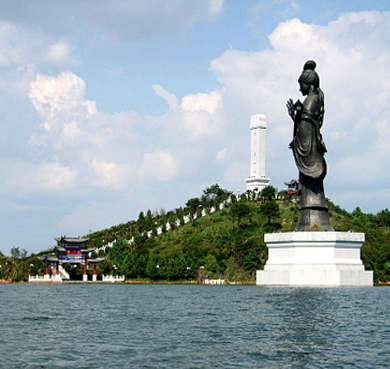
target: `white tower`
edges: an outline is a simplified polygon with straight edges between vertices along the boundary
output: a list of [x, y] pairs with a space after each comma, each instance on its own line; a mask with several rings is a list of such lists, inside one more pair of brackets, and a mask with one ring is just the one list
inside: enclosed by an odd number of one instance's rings
[[261, 114], [251, 116], [250, 128], [251, 132], [251, 158], [250, 177], [246, 179], [246, 186], [247, 190], [253, 190], [257, 188], [260, 191], [268, 185], [271, 179], [266, 178], [265, 171], [266, 138], [266, 116]]

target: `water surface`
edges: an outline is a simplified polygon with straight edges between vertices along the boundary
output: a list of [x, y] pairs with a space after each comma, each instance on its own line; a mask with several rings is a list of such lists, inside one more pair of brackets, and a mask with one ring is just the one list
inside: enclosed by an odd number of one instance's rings
[[250, 286], [147, 285], [101, 285], [14, 284], [0, 286], [0, 368], [277, 368], [388, 368], [390, 364], [390, 288], [305, 288]]

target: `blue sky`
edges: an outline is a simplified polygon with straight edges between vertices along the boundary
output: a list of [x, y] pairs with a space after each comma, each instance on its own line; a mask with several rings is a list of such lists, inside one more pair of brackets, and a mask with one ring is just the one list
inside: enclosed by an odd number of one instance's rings
[[325, 190], [328, 198], [350, 211], [359, 206], [366, 212], [376, 212], [389, 207], [390, 156], [390, 5], [388, 1], [324, 1], [276, 0], [272, 1], [186, 0], [102, 1], [21, 0], [12, 2], [0, 0], [0, 168], [0, 250], [7, 255], [13, 245], [36, 253], [54, 244], [54, 237], [82, 235], [136, 218], [140, 211], [170, 209], [184, 205], [189, 198], [199, 196], [205, 187], [217, 182], [226, 189], [245, 191], [245, 179], [249, 174], [249, 125], [251, 114], [266, 114], [268, 123], [266, 173], [275, 187], [282, 190], [284, 182], [298, 176], [288, 145], [292, 134], [292, 124], [286, 112], [285, 100], [300, 98], [297, 80], [306, 59], [317, 60], [326, 106], [323, 136], [327, 146], [328, 175], [325, 181]]

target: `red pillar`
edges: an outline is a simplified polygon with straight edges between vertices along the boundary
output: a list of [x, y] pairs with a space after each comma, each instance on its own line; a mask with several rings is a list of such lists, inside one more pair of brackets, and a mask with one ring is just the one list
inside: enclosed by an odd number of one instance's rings
[[46, 267], [46, 275], [49, 275], [49, 265], [47, 262]]
[[93, 274], [96, 275], [96, 264], [94, 264], [94, 267]]
[[56, 266], [56, 275], [59, 275], [59, 264], [57, 261]]
[[84, 267], [84, 275], [88, 274], [87, 273], [86, 271], [87, 263], [87, 257], [85, 254]]

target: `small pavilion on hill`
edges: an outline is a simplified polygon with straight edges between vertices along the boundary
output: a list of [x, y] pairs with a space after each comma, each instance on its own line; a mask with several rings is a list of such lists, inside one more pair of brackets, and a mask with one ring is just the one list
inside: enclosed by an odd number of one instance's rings
[[83, 282], [88, 282], [87, 268], [88, 264], [93, 265], [94, 269], [93, 274], [93, 280], [95, 283], [97, 279], [96, 270], [96, 265], [106, 259], [102, 258], [93, 258], [89, 257], [90, 253], [95, 250], [92, 248], [88, 248], [87, 245], [89, 238], [84, 238], [76, 237], [78, 238], [64, 236], [59, 238], [54, 238], [57, 242], [57, 246], [54, 247], [53, 251], [55, 256], [50, 257], [46, 256], [38, 258], [46, 264], [46, 275], [49, 275], [49, 265], [56, 265], [56, 275], [59, 276], [59, 266], [64, 263], [75, 264], [84, 264]]

